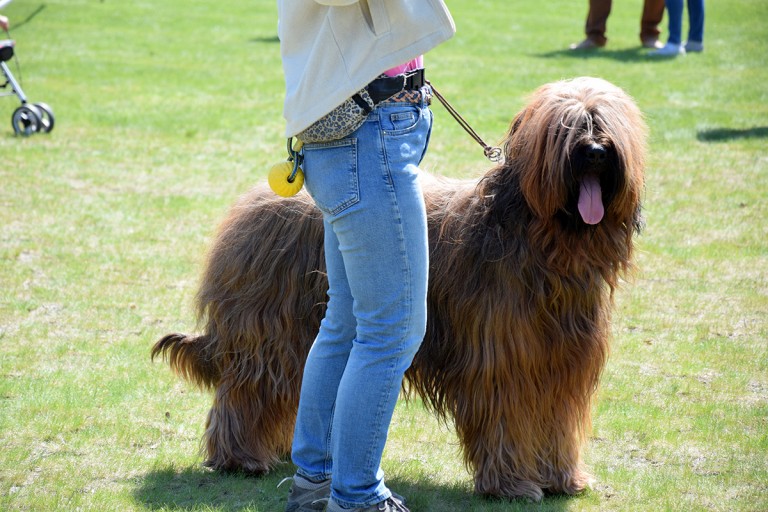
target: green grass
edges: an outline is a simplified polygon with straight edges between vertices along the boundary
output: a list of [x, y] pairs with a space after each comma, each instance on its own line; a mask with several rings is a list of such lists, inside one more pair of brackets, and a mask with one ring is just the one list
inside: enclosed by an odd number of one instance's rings
[[[149, 362], [149, 347], [163, 333], [194, 330], [192, 300], [204, 253], [216, 224], [236, 197], [265, 176], [270, 164], [283, 159], [282, 82], [274, 2], [225, 2], [59, 0], [42, 3], [17, 1], [7, 6], [27, 97], [51, 104], [57, 117], [54, 132], [24, 139], [13, 136], [9, 119], [18, 102], [14, 96], [0, 102], [0, 510], [217, 510], [281, 511], [286, 489], [275, 489], [280, 479], [293, 473], [289, 463], [262, 480], [215, 474], [200, 468], [199, 441], [210, 398], [175, 378], [164, 364]], [[708, 2], [705, 53], [655, 62], [636, 47], [640, 2], [616, 2], [609, 24], [609, 47], [593, 54], [574, 55], [562, 50], [580, 37], [587, 5], [559, 0], [529, 4], [502, 0], [451, 0], [458, 36], [426, 56], [432, 80], [489, 143], [498, 140], [531, 90], [548, 81], [580, 75], [601, 76], [627, 89], [645, 112], [651, 133], [645, 204], [647, 228], [639, 240], [639, 276], [618, 293], [612, 355], [603, 378], [586, 459], [598, 479], [594, 489], [574, 498], [550, 497], [540, 504], [489, 501], [473, 496], [471, 478], [462, 465], [454, 433], [426, 414], [419, 402], [398, 405], [384, 462], [389, 482], [412, 503], [414, 511], [601, 510], [768, 510], [768, 79], [768, 4], [763, 0]], [[436, 123], [424, 168], [451, 176], [475, 176], [487, 166], [479, 149], [439, 105], [435, 105]]]

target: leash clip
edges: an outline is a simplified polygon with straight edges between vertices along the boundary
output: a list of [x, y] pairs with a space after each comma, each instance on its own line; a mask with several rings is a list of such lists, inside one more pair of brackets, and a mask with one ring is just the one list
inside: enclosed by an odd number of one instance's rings
[[503, 164], [505, 159], [502, 149], [498, 147], [485, 146], [484, 150], [484, 154], [491, 162]]
[[287, 141], [288, 161], [293, 163], [293, 167], [291, 172], [287, 179], [287, 183], [293, 183], [295, 180], [301, 165], [303, 161], [303, 156], [301, 152], [301, 147], [302, 149], [303, 145], [300, 140], [297, 145], [298, 149], [293, 149], [293, 139], [291, 136]]

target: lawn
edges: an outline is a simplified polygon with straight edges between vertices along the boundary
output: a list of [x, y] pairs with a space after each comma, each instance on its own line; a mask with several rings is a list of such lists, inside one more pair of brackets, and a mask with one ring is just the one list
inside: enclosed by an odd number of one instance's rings
[[[25, 138], [14, 136], [9, 119], [19, 102], [13, 95], [0, 102], [0, 510], [67, 511], [281, 511], [287, 491], [275, 485], [294, 471], [289, 461], [262, 479], [213, 473], [202, 468], [198, 447], [211, 396], [175, 378], [165, 365], [148, 359], [152, 343], [168, 331], [194, 332], [193, 300], [205, 250], [229, 205], [284, 157], [282, 106], [283, 88], [274, 2], [51, 0], [44, 3], [16, 0], [6, 7], [18, 58], [8, 64], [31, 101], [49, 103], [57, 116], [54, 131]], [[487, 141], [497, 142], [529, 93], [545, 82], [581, 75], [601, 76], [628, 90], [645, 114], [651, 133], [644, 202], [647, 227], [638, 240], [638, 274], [617, 293], [612, 354], [602, 379], [586, 459], [597, 479], [594, 488], [574, 498], [548, 497], [541, 503], [489, 501], [473, 495], [471, 477], [462, 464], [454, 432], [428, 415], [418, 401], [398, 404], [383, 465], [393, 488], [408, 497], [413, 511], [624, 510], [768, 511], [768, 33], [766, 0], [708, 2], [704, 52], [670, 60], [653, 60], [638, 45], [640, 1], [616, 2], [609, 23], [609, 47], [591, 54], [573, 54], [564, 48], [581, 38], [587, 2], [552, 1], [533, 4], [503, 0], [447, 0], [459, 28], [456, 37], [426, 56], [430, 79]], [[437, 103], [436, 123], [424, 169], [459, 177], [477, 176], [488, 166], [479, 147]]]

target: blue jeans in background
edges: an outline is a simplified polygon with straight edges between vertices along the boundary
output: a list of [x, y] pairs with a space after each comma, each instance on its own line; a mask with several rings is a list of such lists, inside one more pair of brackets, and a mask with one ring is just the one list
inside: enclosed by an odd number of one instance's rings
[[[704, 0], [687, 0], [689, 19], [689, 32], [687, 41], [699, 43], [703, 43], [704, 21]], [[668, 13], [669, 35], [668, 43], [681, 44], [682, 38], [683, 8], [684, 10], [683, 0], [666, 0], [666, 5]]]
[[432, 114], [426, 103], [385, 103], [378, 105], [356, 132], [341, 140], [304, 146], [305, 186], [324, 215], [326, 261], [329, 285], [328, 309], [306, 362], [292, 452], [298, 474], [313, 481], [332, 478], [332, 499], [344, 508], [366, 508], [392, 496], [384, 483], [380, 462], [403, 377], [425, 335], [428, 256], [426, 213], [417, 167], [426, 152], [432, 125]]

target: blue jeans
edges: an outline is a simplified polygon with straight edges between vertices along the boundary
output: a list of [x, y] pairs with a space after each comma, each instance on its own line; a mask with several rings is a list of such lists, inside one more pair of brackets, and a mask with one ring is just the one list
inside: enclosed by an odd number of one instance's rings
[[[704, 21], [704, 0], [687, 0], [689, 19], [689, 28], [688, 41], [703, 43]], [[666, 0], [666, 5], [668, 13], [669, 33], [669, 37], [668, 42], [676, 44], [681, 44], [682, 38], [683, 11], [683, 0]]]
[[332, 499], [344, 508], [366, 508], [392, 496], [384, 483], [380, 462], [403, 377], [425, 335], [428, 256], [426, 213], [417, 167], [426, 152], [432, 125], [432, 114], [426, 104], [385, 103], [378, 105], [356, 132], [341, 140], [304, 146], [305, 186], [324, 215], [326, 261], [329, 286], [327, 311], [306, 362], [292, 452], [298, 474], [313, 481], [332, 478]]

